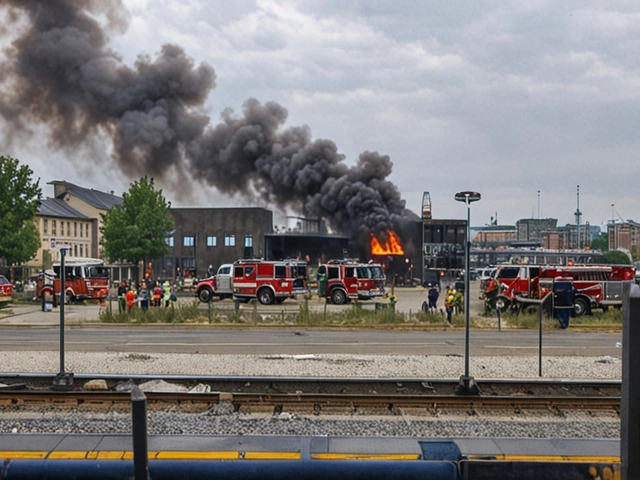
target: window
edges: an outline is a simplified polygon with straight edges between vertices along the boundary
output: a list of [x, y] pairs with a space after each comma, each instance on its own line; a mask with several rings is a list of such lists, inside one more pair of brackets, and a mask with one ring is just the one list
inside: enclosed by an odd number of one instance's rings
[[209, 247], [216, 247], [217, 245], [217, 236], [207, 236], [207, 240], [206, 246]]
[[77, 222], [74, 222], [74, 237], [77, 237]]
[[235, 235], [225, 235], [225, 246], [235, 246]]
[[247, 247], [253, 247], [253, 239], [252, 235], [245, 235], [245, 241], [244, 246]]
[[78, 254], [78, 245], [76, 245], [78, 244], [74, 245], [74, 256], [76, 256], [77, 258]]
[[[186, 247], [194, 247], [195, 245], [195, 236], [191, 235], [187, 235], [183, 236], [183, 246]], [[187, 267], [185, 266], [184, 268], [186, 269]]]
[[47, 219], [43, 219], [43, 234], [45, 234], [45, 236], [48, 232], [48, 221]]
[[81, 257], [84, 256], [83, 253], [83, 246], [81, 243], [80, 248], [80, 255]]
[[83, 225], [81, 222], [80, 227], [80, 237], [83, 237]]
[[168, 246], [172, 248], [173, 246], [174, 248], [174, 238], [173, 236], [169, 236], [165, 238], [165, 241]]
[[89, 224], [87, 224], [89, 223], [85, 224], [85, 234], [86, 238], [89, 238]]
[[276, 265], [275, 268], [275, 278], [286, 278], [286, 267], [283, 265]]
[[52, 224], [51, 233], [52, 235], [56, 235], [57, 234], [56, 229], [56, 220], [52, 220]]
[[327, 279], [338, 279], [340, 278], [339, 271], [339, 267], [333, 267], [331, 266], [327, 268]]
[[194, 271], [196, 267], [196, 261], [195, 257], [182, 257], [182, 265], [184, 270]]

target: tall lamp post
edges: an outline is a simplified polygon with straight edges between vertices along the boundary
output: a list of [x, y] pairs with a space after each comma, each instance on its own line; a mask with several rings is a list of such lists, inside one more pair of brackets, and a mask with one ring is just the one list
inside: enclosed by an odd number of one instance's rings
[[465, 244], [465, 273], [464, 277], [465, 284], [464, 301], [465, 323], [465, 368], [464, 375], [460, 377], [459, 383], [455, 390], [455, 394], [466, 395], [476, 395], [480, 393], [474, 378], [469, 375], [469, 322], [470, 277], [469, 266], [471, 235], [470, 224], [470, 204], [481, 199], [480, 193], [469, 191], [463, 191], [458, 193], [454, 197], [456, 201], [464, 202], [467, 207], [467, 238]]

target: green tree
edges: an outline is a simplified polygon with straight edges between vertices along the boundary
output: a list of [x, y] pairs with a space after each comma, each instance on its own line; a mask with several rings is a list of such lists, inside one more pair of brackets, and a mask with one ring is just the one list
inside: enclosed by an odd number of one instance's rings
[[129, 190], [123, 194], [123, 204], [112, 207], [106, 214], [102, 214], [103, 224], [102, 229], [104, 253], [110, 261], [122, 260], [137, 264], [142, 261], [146, 263], [147, 259], [161, 258], [169, 249], [165, 239], [175, 226], [169, 214], [170, 203], [163, 197], [162, 190], [155, 191], [154, 180], [146, 176], [131, 184]]
[[604, 252], [608, 251], [608, 235], [605, 231], [600, 233], [591, 240], [591, 248], [594, 249], [600, 250]]
[[26, 165], [19, 165], [19, 161], [11, 157], [0, 156], [0, 259], [4, 259], [7, 265], [19, 264], [28, 261], [33, 258], [41, 244], [39, 234], [35, 222], [42, 194], [39, 184], [39, 179], [34, 182], [31, 178], [34, 172]]
[[615, 264], [620, 265], [631, 264], [631, 260], [626, 253], [619, 250], [611, 250], [603, 253], [603, 263], [608, 264]]

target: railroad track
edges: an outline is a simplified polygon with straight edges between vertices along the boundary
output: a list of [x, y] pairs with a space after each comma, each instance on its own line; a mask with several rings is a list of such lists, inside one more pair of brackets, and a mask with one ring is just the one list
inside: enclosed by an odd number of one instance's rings
[[[172, 391], [145, 391], [149, 408], [173, 405], [185, 408], [208, 408], [223, 402], [230, 402], [237, 411], [270, 410], [274, 412], [302, 410], [317, 413], [336, 410], [380, 409], [394, 412], [404, 408], [423, 409], [426, 413], [447, 410], [463, 410], [469, 412], [497, 409], [519, 410], [542, 409], [557, 413], [567, 410], [619, 411], [621, 383], [613, 381], [594, 381], [586, 382], [570, 381], [494, 380], [478, 382], [480, 395], [456, 395], [454, 391], [457, 379], [356, 379], [277, 377], [161, 377], [153, 376], [123, 377], [111, 375], [84, 375], [75, 379], [74, 388], [68, 391], [58, 391], [51, 388], [52, 375], [19, 375], [0, 378], [5, 387], [0, 388], [0, 405], [38, 405], [98, 407], [110, 406], [124, 407], [130, 403], [131, 395], [125, 386], [132, 383], [141, 384], [153, 380], [163, 380], [173, 387], [180, 386], [188, 388], [199, 387], [198, 392]], [[109, 390], [84, 390], [83, 385], [90, 379], [103, 378]], [[125, 391], [115, 391], [118, 386]]]

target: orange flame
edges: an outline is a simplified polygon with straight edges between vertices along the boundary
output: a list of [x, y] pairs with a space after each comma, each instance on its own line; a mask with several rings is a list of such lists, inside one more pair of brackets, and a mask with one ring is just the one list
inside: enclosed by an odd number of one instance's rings
[[404, 255], [404, 250], [399, 237], [393, 231], [389, 230], [387, 231], [388, 237], [387, 241], [383, 244], [371, 233], [371, 254], [375, 256], [400, 255]]

